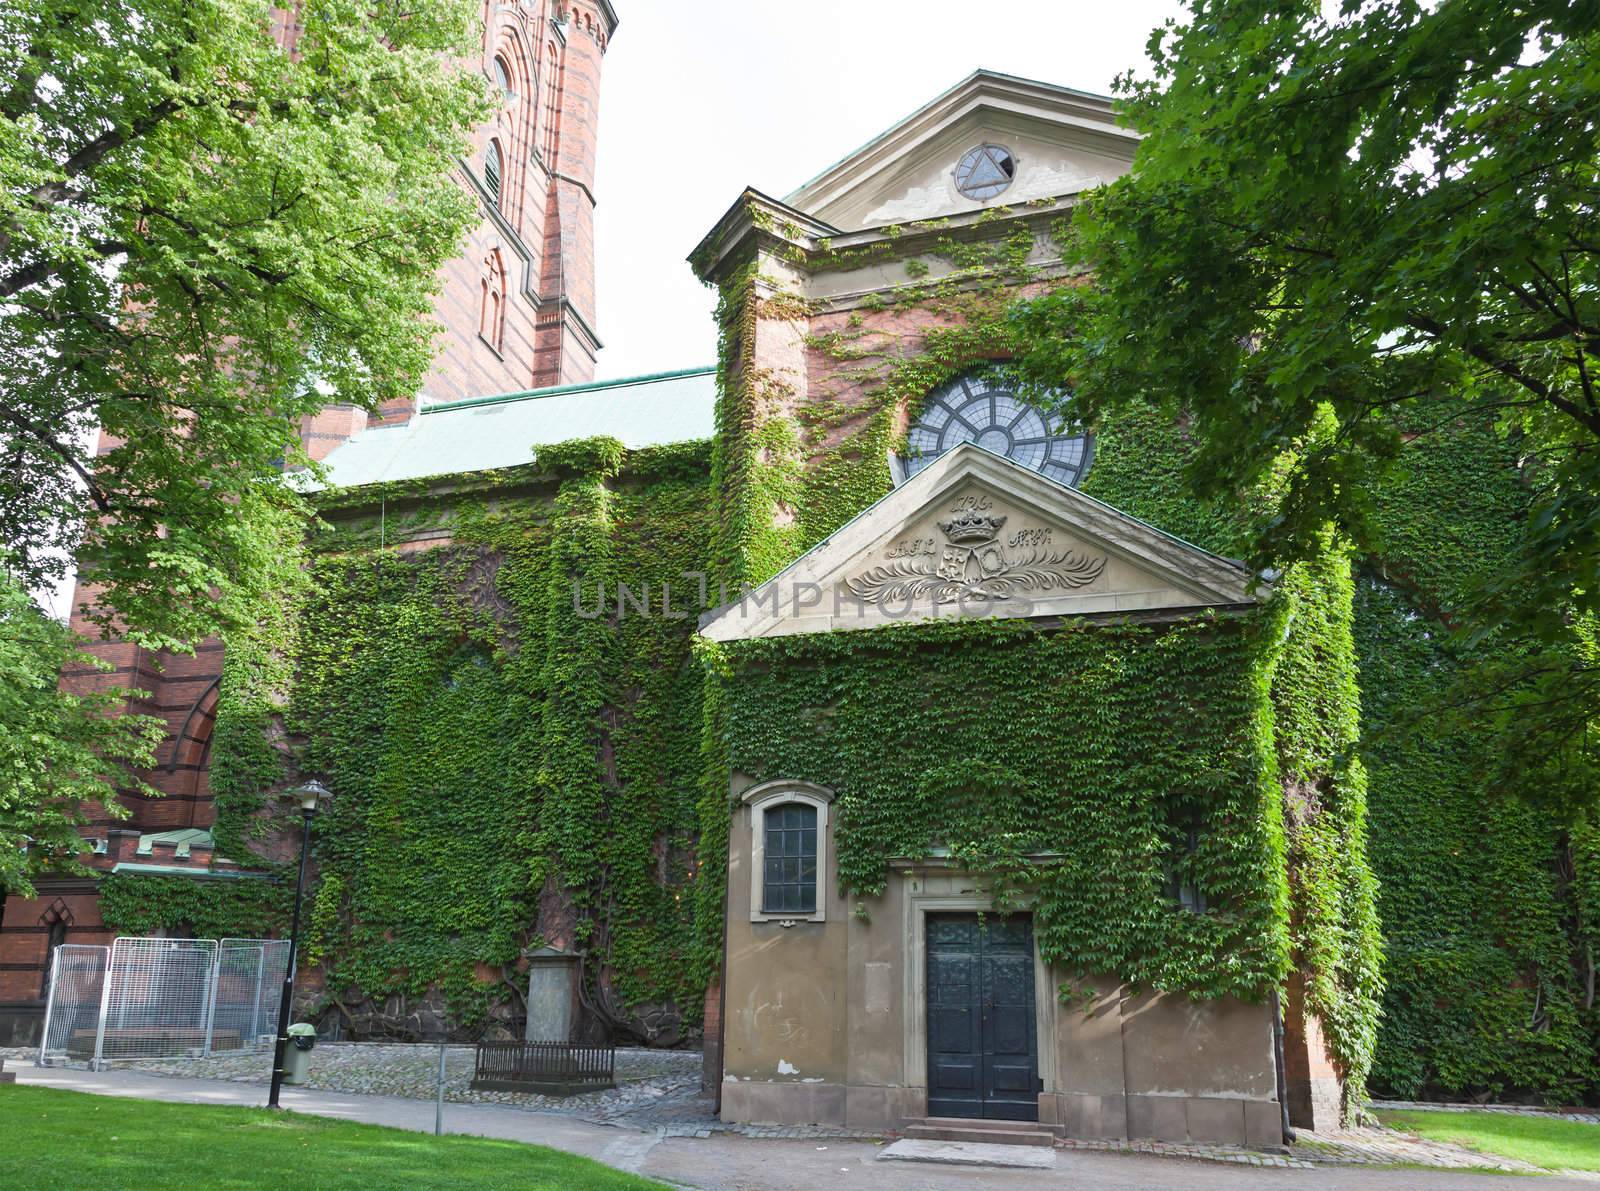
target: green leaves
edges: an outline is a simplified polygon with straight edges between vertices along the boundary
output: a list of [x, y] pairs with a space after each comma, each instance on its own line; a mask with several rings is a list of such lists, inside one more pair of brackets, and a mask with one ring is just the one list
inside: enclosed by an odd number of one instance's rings
[[[1246, 617], [1166, 626], [1104, 625], [1035, 631], [1018, 622], [964, 622], [742, 642], [729, 648], [735, 675], [724, 684], [732, 768], [756, 778], [805, 778], [837, 791], [837, 859], [844, 893], [853, 899], [882, 892], [893, 856], [922, 857], [941, 847], [1007, 891], [1037, 896], [1035, 929], [1044, 955], [1064, 968], [1208, 996], [1262, 996], [1281, 979], [1288, 963], [1289, 923], [1283, 895], [1284, 863], [1271, 720], [1256, 672], [1268, 663], [1269, 641]], [[1203, 882], [1214, 910], [1202, 915], [1185, 914], [1165, 893], [1167, 866], [1189, 822], [1203, 823], [1203, 839], [1191, 873]]]
[[110, 684], [82, 695], [57, 691], [62, 669], [78, 666], [90, 673], [111, 667], [81, 652], [67, 628], [40, 613], [14, 578], [0, 574], [0, 780], [0, 893], [32, 896], [31, 878], [43, 872], [83, 871], [79, 858], [86, 848], [80, 833], [92, 816], [126, 817], [116, 794], [130, 785], [124, 767], [150, 766], [165, 728], [161, 720], [151, 716], [122, 714], [131, 692]]
[[251, 0], [124, 0], [98, 6], [92, 22], [67, 0], [27, 0], [0, 15], [0, 303], [0, 438], [17, 464], [0, 476], [0, 522], [18, 574], [32, 586], [58, 575], [74, 552], [98, 587], [95, 618], [145, 646], [183, 648], [232, 620], [239, 606], [209, 598], [216, 590], [265, 595], [259, 527], [298, 502], [276, 479], [285, 463], [302, 462], [297, 421], [332, 401], [374, 409], [387, 398], [413, 395], [432, 354], [430, 314], [437, 267], [453, 253], [474, 211], [450, 175], [469, 128], [485, 114], [482, 81], [448, 64], [471, 44], [475, 5], [449, 0], [416, 12], [337, 0], [318, 0], [295, 10], [301, 37], [292, 55], [278, 41], [268, 5]]
[[[219, 835], [242, 853], [267, 827], [264, 796], [296, 773], [318, 774], [336, 793], [314, 836], [319, 878], [312, 918], [312, 949], [340, 1003], [443, 990], [456, 1023], [470, 1029], [508, 1001], [520, 950], [537, 937], [586, 947], [610, 1008], [623, 1018], [636, 1004], [675, 1005], [684, 1019], [698, 1017], [706, 976], [694, 937], [701, 672], [689, 655], [694, 618], [658, 616], [668, 581], [673, 611], [688, 614], [699, 593], [686, 573], [703, 569], [710, 521], [704, 443], [625, 454], [616, 441], [598, 438], [542, 448], [535, 468], [479, 476], [471, 489], [388, 491], [382, 532], [372, 504], [329, 502], [329, 525], [302, 550], [294, 533], [277, 544], [278, 597], [257, 606], [255, 622], [229, 634], [213, 756]], [[618, 576], [648, 594], [652, 615], [615, 616]], [[392, 546], [424, 526], [450, 534], [448, 547], [401, 553]]]
[[[1376, 1081], [1403, 1095], [1525, 1089], [1570, 1099], [1592, 1084], [1594, 1012], [1578, 1013], [1570, 980], [1595, 949], [1593, 920], [1575, 914], [1565, 885], [1532, 879], [1569, 855], [1558, 835], [1598, 797], [1595, 620], [1600, 604], [1600, 115], [1600, 4], [1383, 0], [1331, 10], [1307, 0], [1192, 0], [1189, 21], [1152, 37], [1153, 76], [1120, 83], [1127, 119], [1145, 134], [1133, 171], [1080, 206], [1068, 247], [1094, 275], [1094, 286], [1038, 298], [1015, 311], [1025, 370], [1043, 387], [1073, 383], [1076, 408], [1102, 435], [1088, 489], [1173, 531], [1279, 569], [1319, 559], [1331, 522], [1384, 594], [1364, 601], [1361, 664], [1366, 706], [1360, 757], [1372, 773], [1373, 865], [1381, 878], [1389, 963]], [[1365, 846], [1353, 823], [1290, 828], [1303, 951], [1319, 969], [1308, 989], [1349, 1061], [1372, 1057], [1366, 1001], [1376, 983], [1370, 893], [1331, 866]], [[1162, 460], [1151, 494], [1115, 476], [1118, 440], [1141, 423], [1179, 427], [1188, 445], [1176, 477]], [[1327, 791], [1365, 796], [1343, 719], [1329, 739], [1301, 718], [1289, 771], [1322, 757]], [[1227, 514], [1193, 530], [1179, 528], [1177, 490]], [[1346, 915], [1345, 936], [1321, 929]], [[1298, 694], [1322, 702], [1313, 682]]]
[[101, 914], [108, 928], [120, 935], [151, 935], [179, 927], [200, 938], [259, 938], [286, 934], [292, 909], [293, 884], [257, 878], [199, 880], [192, 878], [123, 873], [105, 877], [97, 886]]
[[[1600, 445], [1596, 353], [1600, 346], [1600, 119], [1596, 5], [1452, 0], [1429, 6], [1394, 1], [1349, 8], [1329, 20], [1315, 3], [1194, 0], [1189, 23], [1160, 34], [1153, 79], [1122, 84], [1127, 118], [1145, 134], [1134, 171], [1079, 208], [1073, 246], [1096, 277], [1095, 289], [1033, 302], [1018, 318], [1033, 341], [1025, 362], [1043, 382], [1074, 381], [1082, 411], [1093, 420], [1113, 409], [1151, 407], [1192, 416], [1197, 446], [1188, 477], [1201, 495], [1232, 498], [1272, 479], [1281, 491], [1271, 515], [1255, 520], [1245, 544], [1262, 564], [1315, 557], [1320, 529], [1331, 517], [1369, 549], [1376, 531], [1370, 494], [1421, 435], [1451, 432], [1416, 426], [1415, 407], [1448, 392], [1542, 461], [1534, 512], [1512, 558], [1459, 599], [1463, 616], [1559, 638], [1570, 615], [1595, 611], [1600, 583], [1600, 487], [1591, 473]], [[1294, 462], [1274, 478], [1281, 456]]]

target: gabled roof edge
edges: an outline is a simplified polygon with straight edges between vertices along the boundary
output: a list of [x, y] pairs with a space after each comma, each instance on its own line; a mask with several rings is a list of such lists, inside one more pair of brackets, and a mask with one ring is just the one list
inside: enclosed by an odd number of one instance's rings
[[[981, 81], [990, 81], [1018, 89], [1027, 89], [1059, 99], [1066, 99], [1103, 107], [1109, 115], [1116, 100], [1112, 97], [984, 68], [979, 68], [837, 160], [785, 196], [785, 203], [799, 205], [808, 193], [819, 189], [852, 163], [891, 141], [905, 130], [923, 120]], [[1105, 131], [1110, 135], [1119, 132], [1137, 140], [1137, 133], [1109, 122]]]
[[418, 415], [452, 411], [468, 408], [574, 393], [632, 387], [685, 377], [715, 373], [716, 365], [708, 365], [667, 371], [611, 380], [581, 382], [506, 393], [459, 399], [455, 401], [433, 403], [419, 407]]
[[[874, 516], [885, 505], [895, 501], [916, 506], [918, 488], [933, 490], [960, 464], [971, 458], [986, 464], [997, 463], [1015, 471], [1027, 484], [1038, 484], [1095, 509], [1101, 515], [1137, 528], [1143, 536], [1163, 541], [1171, 549], [1202, 562], [1212, 572], [1213, 582], [1208, 584], [1219, 606], [1239, 604], [1242, 598], [1219, 589], [1229, 579], [1241, 595], [1248, 582], [1258, 577], [1241, 561], [1224, 557], [1180, 538], [1100, 500], [969, 441], [944, 454], [938, 460], [874, 502], [739, 600], [731, 600], [700, 615], [697, 630], [700, 635], [749, 601], [760, 607], [765, 601], [765, 594], [826, 550], [849, 529]], [[1243, 602], [1259, 603], [1259, 599], [1243, 597]]]

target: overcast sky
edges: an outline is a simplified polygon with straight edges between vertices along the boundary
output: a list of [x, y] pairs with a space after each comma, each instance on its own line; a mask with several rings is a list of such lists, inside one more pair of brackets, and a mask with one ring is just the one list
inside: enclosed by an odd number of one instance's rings
[[604, 61], [597, 175], [598, 330], [605, 344], [597, 375], [610, 378], [714, 363], [713, 293], [695, 280], [684, 259], [748, 184], [780, 198], [979, 67], [1107, 94], [1115, 75], [1143, 64], [1149, 31], [1180, 11], [1176, 0], [1009, 0], [1005, 4], [951, 0], [814, 0], [798, 6], [761, 0], [614, 0], [621, 23]]

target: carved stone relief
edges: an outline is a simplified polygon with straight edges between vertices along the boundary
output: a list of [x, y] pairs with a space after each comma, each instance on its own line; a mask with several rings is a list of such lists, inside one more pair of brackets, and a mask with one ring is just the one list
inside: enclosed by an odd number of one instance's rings
[[915, 601], [930, 597], [938, 605], [963, 600], [1004, 600], [1017, 595], [1076, 589], [1095, 582], [1106, 568], [1106, 556], [1056, 543], [1057, 530], [1050, 526], [1013, 524], [1013, 515], [996, 513], [993, 499], [986, 493], [967, 493], [948, 503], [945, 515], [932, 523], [937, 532], [899, 538], [882, 552], [884, 561], [843, 579], [843, 586], [859, 601], [882, 604]]

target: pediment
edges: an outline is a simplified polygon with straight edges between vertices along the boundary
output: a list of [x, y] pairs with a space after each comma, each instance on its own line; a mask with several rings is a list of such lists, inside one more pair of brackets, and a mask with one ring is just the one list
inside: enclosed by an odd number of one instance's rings
[[1266, 594], [1242, 564], [1211, 554], [1019, 464], [969, 443], [948, 452], [765, 584], [701, 618], [701, 636], [717, 641], [880, 627], [891, 624], [957, 618], [1048, 618], [1186, 611], [1254, 604]]
[[[1117, 125], [1110, 99], [987, 71], [979, 71], [869, 142], [787, 197], [787, 204], [846, 232], [1077, 193], [1121, 175], [1130, 167], [1138, 135]], [[1002, 193], [981, 201], [963, 195], [956, 187], [955, 165], [970, 148], [985, 144], [1004, 145], [1015, 158], [1015, 178]]]

